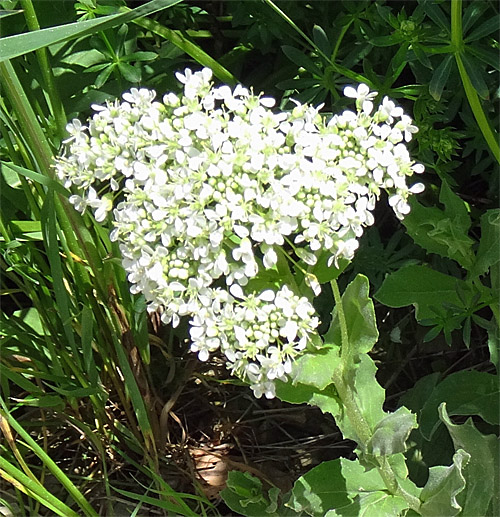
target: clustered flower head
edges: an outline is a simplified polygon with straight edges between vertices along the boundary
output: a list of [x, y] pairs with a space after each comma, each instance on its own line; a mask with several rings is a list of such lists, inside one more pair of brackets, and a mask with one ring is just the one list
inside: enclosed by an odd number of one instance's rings
[[[345, 111], [326, 120], [314, 106], [298, 104], [289, 112], [273, 111], [274, 99], [254, 94], [242, 85], [213, 87], [211, 69], [194, 72], [188, 69], [176, 76], [185, 87], [181, 97], [170, 92], [159, 102], [154, 91], [133, 88], [118, 101], [93, 108], [97, 112], [85, 127], [78, 119], [69, 124], [64, 156], [56, 160], [56, 173], [66, 187], [76, 186], [80, 194], [69, 197], [77, 211], [92, 207], [97, 221], [103, 221], [112, 210], [113, 218], [111, 240], [118, 241], [133, 293], [143, 293], [148, 303], [148, 310], [161, 312], [162, 322], [177, 325], [181, 316], [191, 316], [191, 348], [201, 360], [207, 360], [211, 352], [223, 351], [232, 372], [249, 381], [256, 396], [274, 397], [274, 379], [286, 380], [295, 359], [302, 353], [319, 322], [309, 301], [285, 286], [278, 290], [255, 291], [251, 281], [265, 270], [276, 268], [279, 259], [293, 250], [294, 258], [313, 268], [321, 252], [330, 254], [329, 265], [338, 264], [339, 258], [352, 259], [364, 228], [374, 223], [372, 211], [382, 190], [388, 191], [390, 205], [399, 219], [409, 212], [408, 197], [423, 190], [421, 182], [408, 187], [407, 180], [424, 168], [411, 160], [405, 144], [417, 130], [408, 116], [387, 97], [373, 113], [373, 93], [364, 85], [344, 88], [345, 96], [356, 99], [356, 111]], [[313, 275], [305, 275], [317, 295], [319, 286]]]

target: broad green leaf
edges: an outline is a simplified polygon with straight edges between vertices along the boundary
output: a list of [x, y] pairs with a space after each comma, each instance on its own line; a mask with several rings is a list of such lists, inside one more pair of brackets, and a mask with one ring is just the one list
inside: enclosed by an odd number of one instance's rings
[[421, 411], [419, 422], [421, 432], [429, 441], [437, 428], [441, 423], [438, 417], [438, 407], [442, 402], [446, 402], [448, 415], [479, 415], [488, 423], [495, 425], [500, 424], [498, 402], [500, 391], [498, 376], [488, 373], [471, 370], [469, 371], [461, 371], [451, 374], [435, 387]]
[[452, 438], [456, 450], [463, 449], [472, 456], [464, 472], [466, 483], [463, 514], [474, 516], [489, 515], [488, 509], [492, 503], [496, 510], [491, 515], [498, 515], [499, 499], [498, 485], [500, 468], [499, 462], [500, 455], [498, 438], [494, 435], [484, 435], [478, 431], [470, 417], [462, 426], [452, 423], [446, 411], [446, 404], [442, 403], [439, 407], [439, 414], [440, 418], [446, 426]]
[[292, 374], [292, 380], [293, 384], [300, 383], [316, 387], [320, 391], [324, 389], [332, 382], [332, 372], [340, 365], [339, 347], [335, 346], [325, 346], [317, 351], [305, 354], [297, 361]]
[[[352, 381], [354, 398], [364, 418], [372, 430], [387, 415], [383, 410], [383, 405], [385, 401], [385, 391], [376, 379], [377, 367], [375, 363], [368, 354], [362, 354], [356, 368], [352, 373], [353, 376]], [[336, 418], [336, 421], [344, 436], [356, 441], [357, 436], [350, 431], [351, 425], [344, 412]]]
[[[263, 516], [276, 517], [280, 515], [273, 509], [276, 505], [276, 503], [267, 499], [263, 492], [262, 484], [260, 480], [246, 472], [231, 471], [229, 474], [225, 489], [221, 491], [220, 495], [230, 509], [242, 515], [249, 517], [261, 517]], [[277, 496], [276, 489], [271, 489], [269, 495], [274, 500]]]
[[476, 260], [471, 271], [472, 275], [483, 275], [488, 269], [496, 264], [500, 261], [500, 209], [493, 209], [485, 212], [481, 217], [481, 238], [476, 256]]
[[429, 84], [429, 93], [436, 101], [440, 100], [444, 87], [448, 80], [453, 62], [454, 56], [450, 54], [446, 56], [438, 67], [435, 71]]
[[322, 412], [329, 413], [334, 416], [339, 415], [341, 411], [340, 404], [338, 400], [338, 396], [333, 384], [329, 385], [325, 389], [321, 391], [314, 387], [309, 385], [298, 383], [299, 384], [284, 383], [278, 380], [276, 383], [276, 393], [278, 398], [283, 401], [294, 404], [300, 404], [305, 403], [320, 408]]
[[426, 266], [412, 265], [403, 268], [387, 276], [379, 290], [375, 293], [374, 298], [385, 305], [395, 308], [404, 307], [411, 304], [415, 306], [417, 320], [430, 319], [434, 318], [436, 314], [432, 307], [440, 308], [443, 303], [459, 306], [463, 305], [457, 293], [457, 286], [461, 287], [463, 292], [467, 292], [467, 284], [459, 279], [436, 271]]
[[412, 413], [405, 407], [400, 407], [396, 412], [390, 413], [376, 424], [373, 435], [368, 445], [369, 452], [377, 456], [387, 456], [404, 452], [408, 449], [406, 442], [412, 429], [417, 428], [416, 415]]
[[316, 276], [317, 279], [320, 284], [326, 283], [338, 278], [340, 275], [350, 263], [350, 261], [341, 258], [338, 262], [338, 267], [335, 266], [335, 264], [327, 265], [331, 257], [331, 253], [327, 252], [321, 253], [315, 266], [312, 268], [311, 273]]
[[341, 458], [342, 474], [346, 481], [347, 492], [350, 498], [353, 502], [348, 506], [336, 509], [336, 513], [329, 513], [332, 515], [355, 517], [355, 516], [372, 517], [386, 516], [395, 517], [399, 516], [404, 510], [408, 508], [408, 504], [406, 500], [398, 496], [393, 496], [388, 493], [386, 485], [377, 469], [366, 470], [356, 459], [354, 461]]
[[323, 517], [328, 510], [345, 507], [351, 502], [347, 495], [346, 482], [343, 475], [341, 463], [339, 459], [336, 460], [325, 461], [312, 469], [298, 479], [295, 483], [286, 506], [297, 512], [304, 512], [308, 515], [315, 517]]
[[390, 495], [386, 490], [376, 491], [377, 492], [360, 493], [350, 505], [339, 509], [328, 512], [324, 517], [332, 517], [336, 516], [347, 517], [398, 517], [405, 514], [403, 512], [408, 509], [408, 504], [404, 498], [399, 496]]
[[7, 37], [0, 39], [0, 62], [11, 59], [47, 46], [84, 36], [96, 33], [115, 26], [129, 22], [139, 17], [143, 17], [158, 11], [168, 8], [181, 2], [181, 0], [151, 0], [151, 1], [134, 9], [124, 13], [119, 13], [104, 17], [91, 20], [87, 20]]
[[444, 257], [453, 259], [467, 269], [471, 267], [474, 259], [472, 248], [474, 241], [467, 236], [471, 223], [470, 218], [465, 204], [450, 188], [447, 183], [443, 180], [439, 200], [446, 208], [442, 210], [435, 206], [431, 207], [425, 207], [415, 200], [410, 200], [411, 212], [405, 218], [403, 222], [407, 229], [409, 234], [415, 242], [429, 252], [438, 254]]
[[[378, 332], [373, 304], [369, 296], [369, 279], [362, 275], [357, 275], [355, 279], [349, 284], [342, 296], [342, 304], [347, 324], [347, 328], [350, 352], [355, 362], [360, 354], [364, 354], [368, 352], [372, 349], [378, 338]], [[324, 337], [325, 342], [337, 345], [341, 345], [341, 340], [340, 327], [337, 309], [334, 307], [332, 314], [332, 321], [328, 331]]]
[[298, 66], [303, 68], [308, 71], [315, 76], [322, 77], [323, 73], [309, 57], [301, 51], [291, 46], [287, 45], [283, 45], [281, 48], [290, 61]]
[[420, 498], [422, 502], [420, 510], [421, 514], [427, 517], [441, 517], [446, 516], [452, 517], [459, 514], [462, 509], [458, 503], [456, 497], [464, 490], [466, 482], [462, 471], [467, 464], [470, 458], [469, 454], [462, 450], [458, 450], [453, 457], [453, 463], [450, 467], [441, 466], [431, 467], [429, 470], [429, 478], [422, 490]]

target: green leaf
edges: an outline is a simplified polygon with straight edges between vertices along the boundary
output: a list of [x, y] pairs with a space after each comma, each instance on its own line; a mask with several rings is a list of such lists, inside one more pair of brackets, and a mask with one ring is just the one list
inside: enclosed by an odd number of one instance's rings
[[72, 194], [58, 182], [44, 175], [19, 166], [17, 165], [5, 162], [1, 162], [2, 167], [6, 167], [13, 170], [17, 173], [45, 186], [50, 188], [66, 197]]
[[446, 404], [442, 403], [439, 407], [440, 420], [446, 425], [454, 444], [455, 450], [463, 449], [470, 454], [471, 458], [465, 470], [466, 487], [463, 514], [465, 515], [478, 516], [489, 515], [488, 509], [491, 503], [497, 509], [490, 515], [498, 515], [499, 499], [498, 485], [500, 452], [498, 438], [494, 435], [484, 435], [478, 431], [470, 417], [463, 425], [455, 425], [449, 418], [446, 409]]
[[[101, 88], [108, 80], [116, 65], [114, 63], [112, 64], [96, 65], [97, 67], [104, 66], [104, 67], [101, 73], [97, 76], [94, 84], [97, 89]], [[92, 70], [88, 69], [89, 73]]]
[[[357, 275], [355, 279], [349, 284], [342, 296], [342, 304], [347, 324], [348, 339], [354, 361], [356, 362], [359, 355], [367, 353], [372, 349], [378, 338], [378, 332], [373, 304], [369, 296], [369, 282], [368, 278], [362, 275]], [[334, 308], [332, 314], [332, 321], [329, 329], [324, 338], [325, 342], [341, 345], [340, 326], [338, 318], [338, 311]]]
[[24, 324], [31, 328], [34, 332], [41, 336], [45, 335], [44, 334], [44, 330], [42, 322], [38, 310], [34, 307], [30, 307], [16, 311], [12, 314], [22, 320]]
[[324, 346], [323, 348], [313, 353], [308, 353], [299, 358], [292, 373], [293, 377], [292, 380], [293, 384], [300, 383], [316, 387], [320, 391], [326, 388], [332, 381], [332, 372], [340, 365], [339, 347]]
[[493, 32], [498, 33], [498, 29], [500, 25], [500, 15], [497, 15], [490, 18], [477, 28], [472, 31], [464, 40], [466, 42], [476, 41], [485, 37], [493, 33]]
[[500, 209], [493, 209], [485, 212], [481, 217], [481, 238], [477, 252], [475, 262], [470, 273], [475, 276], [482, 275], [491, 267], [497, 264], [500, 260]]
[[309, 57], [301, 51], [291, 46], [287, 45], [283, 45], [281, 48], [290, 61], [296, 65], [302, 67], [308, 71], [312, 74], [318, 77], [322, 77], [323, 73]]
[[108, 59], [98, 50], [92, 49], [76, 52], [75, 52], [64, 58], [60, 61], [67, 64], [80, 66], [86, 68], [102, 62]]
[[444, 87], [448, 80], [454, 58], [455, 57], [451, 54], [445, 57], [434, 73], [431, 80], [429, 84], [429, 93], [436, 101], [440, 100]]
[[274, 504], [277, 497], [277, 489], [270, 489], [269, 494], [271, 501], [264, 495], [261, 481], [257, 478], [246, 472], [231, 471], [229, 474], [225, 489], [221, 491], [220, 495], [230, 509], [242, 515], [249, 517], [261, 517], [265, 516], [274, 517], [279, 517], [279, 514], [274, 511], [268, 511]]
[[333, 513], [330, 512], [325, 515], [335, 515], [348, 517], [356, 517], [360, 516], [367, 517], [398, 517], [404, 510], [408, 508], [408, 503], [404, 498], [390, 495], [387, 491], [387, 487], [378, 470], [376, 469], [367, 470], [360, 464], [358, 460], [348, 460], [341, 457], [342, 473], [346, 481], [346, 486], [349, 497], [353, 502], [347, 506], [339, 508]]
[[460, 55], [463, 64], [471, 82], [478, 95], [483, 99], [488, 100], [489, 98], [489, 89], [483, 76], [483, 70], [466, 52], [462, 52]]
[[425, 12], [430, 19], [440, 28], [448, 33], [450, 32], [450, 22], [446, 15], [439, 6], [435, 3], [431, 1], [426, 1], [421, 4]]
[[143, 17], [158, 11], [168, 8], [181, 2], [181, 0], [151, 0], [151, 1], [134, 9], [124, 13], [119, 13], [100, 18], [73, 23], [39, 30], [7, 37], [0, 39], [0, 62], [11, 59], [47, 46], [99, 32], [117, 25], [129, 22], [139, 17]]
[[426, 266], [410, 265], [388, 275], [379, 290], [375, 293], [374, 298], [388, 307], [398, 308], [410, 305], [414, 305], [416, 309], [416, 320], [433, 319], [437, 315], [433, 307], [441, 307], [443, 303], [456, 305], [460, 307], [462, 303], [457, 293], [457, 285], [467, 292], [467, 284], [459, 279], [436, 271]]
[[425, 207], [415, 200], [410, 200], [411, 212], [405, 218], [403, 222], [413, 240], [420, 246], [430, 253], [434, 253], [446, 258], [451, 258], [467, 269], [471, 267], [474, 257], [472, 249], [474, 242], [467, 234], [468, 229], [460, 221], [456, 214], [449, 210], [444, 211], [435, 206]]
[[456, 372], [450, 375], [437, 385], [429, 396], [421, 412], [419, 420], [421, 433], [429, 440], [441, 423], [438, 417], [438, 407], [442, 402], [446, 402], [448, 413], [452, 415], [478, 415], [490, 424], [496, 425], [500, 424], [498, 400], [500, 391], [498, 376], [488, 373], [471, 370]]
[[397, 411], [386, 416], [376, 424], [372, 437], [368, 445], [368, 450], [373, 454], [377, 456], [387, 456], [398, 453], [404, 453], [407, 449], [406, 441], [412, 429], [417, 428], [416, 415], [412, 413], [405, 407], [400, 407]]
[[284, 383], [278, 380], [276, 383], [276, 394], [279, 399], [286, 402], [294, 404], [299, 404], [306, 403], [312, 406], [318, 407], [323, 413], [329, 413], [333, 416], [340, 414], [341, 410], [336, 391], [332, 383], [323, 390], [319, 390], [312, 386], [300, 383], [293, 384], [289, 383]]
[[169, 41], [191, 57], [202, 66], [210, 68], [212, 70], [215, 77], [227, 84], [233, 85], [238, 82], [237, 78], [208, 54], [200, 47], [191, 41], [179, 31], [172, 30], [149, 18], [134, 19], [135, 24], [152, 32]]
[[118, 62], [118, 68], [123, 77], [128, 81], [132, 83], [138, 83], [141, 79], [141, 70], [127, 63], [122, 62]]
[[402, 43], [404, 40], [401, 34], [394, 34], [374, 37], [369, 40], [372, 45], [379, 47], [386, 47], [391, 46]]
[[314, 42], [321, 51], [327, 56], [331, 56], [332, 50], [330, 42], [325, 32], [322, 27], [318, 25], [314, 25], [313, 30], [313, 38]]
[[295, 483], [286, 506], [292, 509], [296, 512], [304, 512], [313, 517], [323, 517], [328, 510], [345, 507], [351, 502], [347, 495], [346, 482], [343, 475], [341, 461], [339, 459], [331, 461], [325, 461], [312, 469], [298, 479]]
[[150, 61], [155, 60], [158, 56], [158, 54], [154, 52], [138, 51], [124, 56], [120, 59], [123, 61], [129, 62], [140, 61]]
[[470, 458], [469, 454], [462, 450], [458, 450], [453, 457], [453, 463], [450, 467], [441, 466], [437, 466], [429, 468], [429, 478], [422, 490], [420, 498], [423, 501], [420, 509], [421, 515], [428, 517], [440, 517], [447, 516], [451, 517], [459, 514], [462, 508], [458, 503], [456, 499], [457, 495], [464, 490], [466, 482], [462, 470], [468, 462]]
[[23, 12], [23, 10], [0, 10], [0, 19], [3, 18], [13, 15], [18, 14]]

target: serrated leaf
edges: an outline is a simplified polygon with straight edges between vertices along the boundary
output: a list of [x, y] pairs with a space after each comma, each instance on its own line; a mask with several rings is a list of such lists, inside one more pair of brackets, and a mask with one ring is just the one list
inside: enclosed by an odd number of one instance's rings
[[297, 512], [304, 512], [308, 515], [315, 517], [323, 517], [328, 510], [345, 506], [351, 502], [346, 493], [346, 483], [342, 473], [342, 467], [339, 459], [331, 461], [326, 461], [315, 467], [298, 479], [295, 483], [286, 506]]
[[444, 87], [448, 80], [453, 62], [453, 55], [449, 54], [451, 55], [446, 56], [435, 71], [429, 84], [429, 92], [436, 102], [440, 100]]
[[[465, 470], [466, 487], [463, 514], [480, 516], [487, 515], [491, 502], [498, 509], [499, 492], [495, 489], [498, 485], [500, 452], [498, 438], [494, 435], [484, 435], [478, 431], [470, 417], [463, 425], [455, 425], [449, 418], [446, 409], [446, 404], [442, 403], [439, 407], [439, 415], [442, 422], [446, 425], [454, 444], [455, 450], [463, 449], [472, 456]], [[496, 510], [494, 515], [499, 514]]]
[[425, 266], [413, 265], [403, 268], [387, 276], [379, 290], [375, 294], [373, 298], [390, 307], [397, 308], [414, 305], [416, 309], [416, 320], [433, 319], [437, 315], [432, 307], [440, 307], [444, 303], [458, 306], [462, 305], [457, 292], [457, 284], [467, 293], [467, 284], [461, 280], [439, 272]]
[[420, 498], [422, 502], [420, 509], [421, 515], [428, 517], [441, 517], [446, 516], [452, 517], [459, 514], [462, 508], [458, 503], [456, 497], [464, 490], [466, 483], [462, 470], [468, 462], [470, 458], [469, 454], [462, 450], [458, 450], [453, 457], [453, 463], [450, 467], [441, 466], [431, 467], [429, 470], [429, 478], [421, 493]]
[[410, 200], [411, 212], [405, 218], [403, 222], [414, 242], [430, 253], [434, 253], [446, 258], [451, 258], [467, 269], [471, 267], [474, 257], [472, 250], [474, 242], [467, 234], [468, 229], [461, 224], [458, 216], [449, 211], [444, 211], [435, 206], [431, 207], [425, 207], [415, 200]]
[[476, 256], [476, 260], [471, 272], [474, 275], [482, 275], [491, 267], [500, 262], [500, 209], [493, 209], [485, 212], [481, 217], [481, 238]]
[[424, 406], [419, 417], [420, 431], [429, 441], [441, 422], [438, 418], [438, 407], [442, 402], [446, 402], [448, 413], [452, 415], [479, 415], [488, 423], [495, 425], [500, 424], [498, 401], [500, 390], [498, 376], [488, 373], [471, 370], [457, 372], [450, 375], [435, 387]]
[[405, 452], [407, 448], [406, 442], [412, 429], [417, 428], [416, 415], [412, 413], [405, 407], [400, 407], [397, 411], [389, 414], [379, 421], [375, 427], [372, 437], [368, 445], [368, 451], [377, 456], [387, 456]]

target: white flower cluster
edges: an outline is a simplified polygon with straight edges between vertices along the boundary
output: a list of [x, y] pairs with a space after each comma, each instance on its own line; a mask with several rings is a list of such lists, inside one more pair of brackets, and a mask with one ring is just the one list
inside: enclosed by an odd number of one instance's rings
[[[58, 177], [68, 187], [75, 184], [81, 194], [69, 197], [77, 210], [92, 207], [97, 221], [103, 221], [113, 209], [112, 239], [118, 241], [133, 293], [143, 292], [150, 311], [160, 310], [163, 322], [177, 325], [181, 316], [191, 315], [192, 348], [203, 361], [217, 348], [223, 351], [233, 372], [249, 380], [256, 395], [274, 396], [274, 378], [285, 379], [294, 359], [299, 355], [318, 323], [311, 304], [284, 287], [279, 292], [244, 293], [242, 288], [261, 271], [276, 267], [285, 242], [295, 259], [314, 267], [319, 253], [328, 250], [331, 264], [341, 258], [352, 259], [364, 227], [374, 223], [372, 211], [383, 188], [389, 193], [389, 202], [399, 219], [409, 212], [408, 196], [424, 190], [421, 183], [408, 187], [406, 179], [424, 168], [411, 160], [405, 144], [417, 130], [408, 116], [387, 97], [372, 115], [374, 93], [365, 85], [345, 88], [345, 95], [356, 99], [357, 112], [345, 111], [327, 121], [318, 113], [320, 108], [297, 104], [291, 112], [273, 112], [274, 99], [257, 96], [239, 84], [233, 91], [229, 86], [213, 87], [209, 68], [193, 74], [189, 69], [176, 77], [185, 85], [182, 97], [169, 93], [158, 103], [152, 90], [133, 89], [123, 95], [123, 101], [93, 107], [97, 112], [85, 127], [76, 119], [69, 125], [65, 153], [55, 164]], [[312, 275], [306, 276], [316, 293], [319, 286]], [[223, 278], [229, 291], [219, 282]]]

